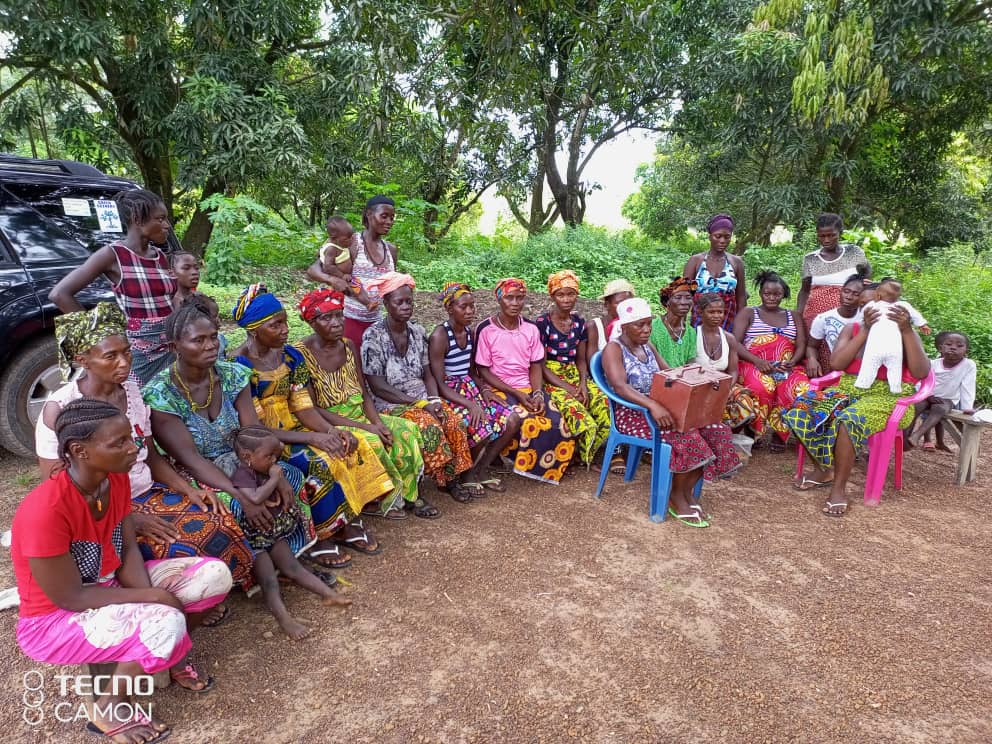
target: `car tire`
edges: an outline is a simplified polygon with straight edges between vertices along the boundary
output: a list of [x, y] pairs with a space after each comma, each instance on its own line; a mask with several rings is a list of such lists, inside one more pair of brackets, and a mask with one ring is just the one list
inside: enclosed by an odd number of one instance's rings
[[52, 337], [46, 336], [31, 341], [17, 354], [0, 379], [0, 444], [14, 454], [26, 458], [35, 458], [35, 421], [49, 393], [61, 386], [55, 343]]

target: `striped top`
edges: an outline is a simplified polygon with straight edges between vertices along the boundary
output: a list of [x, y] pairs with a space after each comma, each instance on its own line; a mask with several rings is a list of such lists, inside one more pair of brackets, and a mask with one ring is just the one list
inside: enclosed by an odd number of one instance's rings
[[114, 242], [110, 246], [117, 260], [120, 279], [113, 288], [117, 302], [129, 322], [129, 330], [139, 330], [143, 321], [156, 322], [163, 320], [172, 313], [172, 298], [178, 289], [177, 281], [170, 273], [169, 260], [165, 253], [157, 249], [152, 257], [147, 258], [138, 255], [121, 242]]
[[444, 359], [446, 377], [460, 377], [469, 375], [470, 366], [473, 352], [472, 330], [466, 327], [467, 340], [464, 348], [459, 346], [449, 321], [444, 321], [443, 326], [446, 332], [448, 344]]
[[[378, 289], [368, 288], [368, 281], [377, 278], [395, 269], [392, 256], [387, 243], [383, 240], [384, 254], [382, 264], [375, 264], [369, 257], [362, 236], [362, 232], [358, 231], [354, 237], [355, 257], [352, 263], [352, 276], [360, 280], [370, 298], [375, 299], [381, 299]], [[365, 323], [375, 323], [381, 316], [381, 309], [369, 310], [350, 294], [345, 296], [345, 317], [354, 320]]]
[[787, 316], [787, 325], [784, 327], [775, 327], [770, 325], [763, 320], [757, 307], [754, 307], [754, 315], [751, 324], [746, 333], [744, 341], [746, 343], [756, 337], [770, 334], [783, 336], [793, 341], [797, 340], [797, 330], [793, 314], [788, 310], [785, 311]]

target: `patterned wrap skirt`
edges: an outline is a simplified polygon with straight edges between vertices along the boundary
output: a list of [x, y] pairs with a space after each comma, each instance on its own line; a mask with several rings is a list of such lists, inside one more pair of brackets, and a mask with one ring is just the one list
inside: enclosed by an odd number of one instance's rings
[[[545, 395], [545, 412], [540, 415], [530, 413], [520, 405], [513, 406], [513, 411], [522, 419], [518, 436], [503, 451], [502, 456], [512, 461], [515, 474], [547, 483], [558, 485], [576, 451], [576, 443], [573, 436], [566, 426], [554, 400]], [[506, 395], [500, 391], [492, 390], [493, 394], [506, 401]]]
[[[769, 430], [784, 442], [788, 439], [790, 430], [782, 420], [781, 413], [790, 407], [798, 396], [809, 389], [809, 380], [804, 370], [797, 365], [787, 372], [779, 374], [761, 373], [754, 364], [742, 360], [739, 365], [739, 376], [743, 384], [751, 393], [756, 403], [756, 414], [750, 425], [756, 435], [761, 436]], [[762, 359], [771, 362], [791, 361], [795, 350], [795, 343], [785, 335], [770, 333], [754, 337], [746, 342], [747, 350]]]
[[[741, 467], [742, 463], [732, 440], [732, 430], [725, 424], [719, 423], [686, 432], [670, 431], [661, 431], [661, 437], [671, 448], [669, 470], [674, 473], [686, 473], [703, 467], [703, 477], [707, 482], [729, 477]], [[615, 405], [616, 427], [622, 433], [650, 440], [654, 436], [643, 412], [620, 405]]]
[[472, 467], [472, 456], [465, 426], [460, 415], [446, 402], [441, 402], [442, 412], [438, 418], [421, 407], [414, 405], [398, 405], [390, 408], [385, 412], [390, 416], [398, 417], [415, 423], [419, 431], [419, 444], [424, 466], [424, 473], [440, 487], [444, 487], [455, 478]]
[[500, 437], [507, 428], [509, 417], [514, 414], [513, 408], [497, 401], [487, 403], [475, 381], [469, 375], [445, 377], [444, 383], [457, 393], [480, 406], [486, 415], [478, 426], [472, 426], [470, 413], [467, 408], [456, 403], [448, 402], [452, 409], [460, 415], [467, 428], [468, 439], [471, 449]]
[[[562, 388], [545, 384], [544, 389], [554, 403], [570, 433], [576, 438], [579, 457], [584, 464], [590, 464], [595, 454], [605, 443], [609, 435], [610, 427], [610, 415], [606, 396], [591, 380], [587, 380], [586, 387], [589, 397], [588, 403], [584, 405]], [[564, 381], [577, 387], [581, 383], [577, 364], [547, 360], [546, 364], [549, 370]]]
[[[388, 450], [378, 436], [362, 428], [349, 426], [336, 427], [348, 431], [367, 444], [382, 466], [394, 485], [391, 496], [381, 501], [381, 513], [385, 512], [401, 500], [412, 502], [418, 498], [420, 478], [424, 471], [424, 462], [419, 443], [419, 431], [415, 423], [402, 418], [381, 414], [380, 419], [393, 435], [392, 445]], [[356, 393], [342, 403], [328, 407], [329, 411], [351, 420], [367, 423], [368, 419], [364, 413], [362, 393]]]
[[[911, 395], [915, 392], [915, 386], [905, 382], [899, 394], [891, 393], [886, 380], [877, 380], [866, 391], [854, 387], [855, 375], [843, 374], [837, 386], [821, 390], [810, 390], [798, 397], [792, 407], [783, 414], [782, 418], [813, 459], [823, 468], [833, 468], [834, 453], [839, 425], [843, 425], [858, 455], [864, 454], [870, 436], [883, 430], [899, 398]], [[899, 429], [906, 429], [912, 421], [915, 412], [910, 406], [900, 420]]]
[[177, 538], [167, 543], [138, 536], [138, 545], [145, 561], [202, 556], [211, 556], [220, 560], [228, 567], [235, 583], [247, 591], [254, 583], [252, 572], [254, 553], [237, 521], [231, 514], [215, 511], [204, 511], [184, 496], [169, 489], [161, 483], [154, 483], [151, 489], [140, 495], [132, 498], [132, 510], [136, 512], [160, 518], [173, 524], [180, 534]]

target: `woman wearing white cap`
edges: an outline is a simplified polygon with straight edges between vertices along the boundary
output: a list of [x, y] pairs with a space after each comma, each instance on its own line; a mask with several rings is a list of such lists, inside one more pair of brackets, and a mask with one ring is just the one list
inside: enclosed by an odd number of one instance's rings
[[[708, 480], [728, 477], [742, 465], [733, 445], [731, 429], [722, 423], [684, 432], [671, 431], [674, 422], [669, 411], [648, 396], [654, 375], [668, 366], [651, 343], [652, 310], [647, 301], [639, 297], [622, 301], [617, 308], [619, 333], [614, 328], [614, 337], [604, 350], [602, 358], [605, 375], [619, 396], [647, 409], [662, 433], [662, 437], [672, 448], [670, 466], [673, 475], [670, 498], [669, 513], [685, 525], [705, 528], [710, 525], [703, 517], [702, 507], [692, 499], [692, 490], [701, 476]], [[623, 433], [646, 438], [651, 438], [650, 428], [643, 412], [619, 405], [615, 407], [615, 425]]]
[[603, 351], [610, 337], [610, 333], [617, 318], [617, 307], [623, 301], [635, 296], [635, 288], [627, 279], [615, 279], [607, 283], [602, 294], [599, 298], [604, 304], [604, 318], [594, 318], [589, 325], [588, 332], [587, 354], [589, 361], [597, 351]]

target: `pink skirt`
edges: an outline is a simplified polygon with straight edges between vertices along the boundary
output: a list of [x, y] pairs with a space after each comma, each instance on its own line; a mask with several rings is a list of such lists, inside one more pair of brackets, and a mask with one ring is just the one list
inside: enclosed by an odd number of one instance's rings
[[[180, 662], [190, 650], [191, 642], [187, 632], [185, 614], [170, 606], [156, 603], [125, 603], [76, 612], [59, 609], [44, 615], [23, 617], [19, 619], [16, 631], [18, 642], [23, 652], [36, 661], [59, 665], [75, 665], [89, 663], [138, 662], [146, 673], [152, 674], [170, 668]], [[147, 561], [146, 566], [152, 586], [168, 590], [182, 602], [185, 612], [202, 612], [222, 602], [232, 586], [231, 572], [222, 561], [208, 556]], [[99, 584], [106, 587], [120, 587], [114, 578]]]

